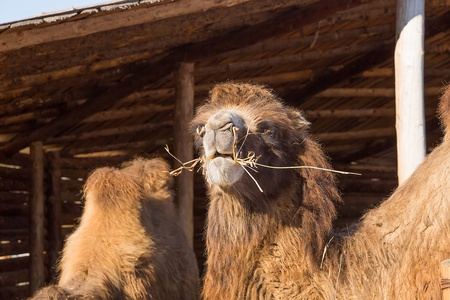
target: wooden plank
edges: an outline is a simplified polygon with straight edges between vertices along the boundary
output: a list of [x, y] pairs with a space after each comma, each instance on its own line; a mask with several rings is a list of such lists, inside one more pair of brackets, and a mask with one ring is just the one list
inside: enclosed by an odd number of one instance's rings
[[15, 216], [26, 215], [26, 217], [29, 213], [29, 206], [18, 203], [13, 203], [10, 201], [5, 201], [5, 203], [1, 202], [0, 203], [0, 218], [3, 216], [8, 216], [15, 215]]
[[384, 137], [395, 136], [395, 128], [391, 127], [383, 128], [370, 129], [354, 131], [336, 132], [316, 133], [315, 135], [318, 139], [327, 141], [334, 140], [349, 140], [358, 139], [371, 138]]
[[16, 270], [8, 272], [1, 272], [0, 275], [0, 286], [4, 287], [9, 286], [13, 286], [19, 283], [27, 282], [28, 280], [28, 276], [29, 270], [27, 269], [23, 269], [17, 270], [16, 268]]
[[398, 173], [399, 184], [403, 183], [415, 170], [419, 164], [423, 161], [426, 155], [425, 121], [424, 104], [424, 29], [425, 6], [424, 0], [398, 0], [397, 4], [397, 41], [394, 55], [395, 69], [396, 119], [397, 141]]
[[125, 118], [145, 114], [155, 114], [155, 113], [171, 111], [174, 107], [171, 105], [164, 106], [152, 104], [143, 105], [111, 110], [105, 111], [97, 113], [83, 120], [83, 123], [94, 122], [100, 122], [108, 120]]
[[[354, 41], [356, 39], [377, 36], [384, 36], [388, 37], [393, 30], [393, 24], [388, 24], [386, 25], [381, 25], [347, 30], [345, 31], [334, 31], [323, 33], [317, 35], [303, 36], [298, 38], [280, 39], [269, 40], [260, 42], [253, 45], [221, 54], [216, 57], [218, 59], [222, 58], [222, 59], [235, 56], [245, 56], [258, 54], [262, 52], [277, 51], [282, 51], [286, 49], [293, 48], [311, 47], [323, 43], [328, 43], [331, 41], [339, 41], [350, 40]], [[206, 72], [202, 70], [196, 70], [195, 73], [197, 76], [197, 72], [204, 73]], [[361, 17], [366, 17], [364, 14], [368, 11], [361, 12]], [[328, 51], [321, 52], [326, 58]], [[324, 22], [321, 19], [321, 24]], [[310, 53], [316, 53], [315, 51]]]
[[[4, 243], [0, 244], [0, 256], [14, 255], [18, 254], [27, 253], [29, 252], [29, 244], [28, 239], [21, 241], [20, 242], [13, 239], [8, 242], [6, 240]], [[4, 240], [4, 238], [2, 235], [2, 240]]]
[[72, 147], [66, 150], [63, 148], [62, 153], [70, 155], [84, 154], [89, 153], [94, 153], [106, 151], [121, 150], [130, 150], [130, 152], [134, 152], [144, 150], [150, 147], [154, 147], [163, 146], [172, 142], [171, 138], [166, 139], [150, 140], [131, 142], [119, 143], [117, 144], [101, 145], [89, 147], [82, 147], [78, 148]]
[[29, 288], [28, 285], [20, 285], [20, 286], [0, 287], [0, 299], [21, 299], [26, 298], [30, 296], [29, 292]]
[[372, 117], [395, 117], [395, 109], [387, 108], [374, 108], [372, 109], [343, 109], [321, 110], [305, 110], [304, 113], [308, 119], [313, 118], [349, 118]]
[[81, 178], [86, 179], [89, 174], [92, 171], [88, 169], [61, 169], [61, 176], [70, 178], [75, 179]]
[[[194, 105], [194, 63], [180, 63], [175, 74], [175, 86], [176, 100], [174, 116], [174, 155], [182, 162], [186, 162], [190, 161], [194, 158], [192, 137], [188, 129], [190, 121], [193, 117]], [[194, 191], [194, 177], [192, 172], [182, 172], [176, 179], [176, 195], [178, 207], [179, 218], [183, 229], [192, 249], [193, 247], [194, 232], [193, 213]], [[175, 160], [175, 165], [179, 164]]]
[[65, 22], [51, 26], [20, 31], [20, 35], [13, 31], [8, 32], [1, 35], [0, 52], [13, 50], [38, 44], [49, 42], [86, 36], [95, 33], [146, 23], [178, 16], [182, 15], [186, 15], [210, 9], [222, 7], [227, 7], [247, 2], [250, 0], [190, 0], [188, 6], [185, 1], [169, 1], [161, 5], [148, 7], [135, 10], [125, 10], [120, 13], [107, 14], [102, 16], [86, 18], [75, 22]]
[[[305, 110], [304, 112], [308, 119], [311, 118], [350, 118], [373, 117], [395, 117], [395, 108], [369, 108], [367, 109], [342, 109], [320, 110]], [[425, 116], [431, 116], [435, 115], [435, 109], [425, 109]]]
[[[314, 51], [310, 51], [292, 54], [275, 56], [259, 59], [233, 62], [233, 63], [213, 65], [201, 68], [201, 75], [243, 71], [253, 69], [268, 68], [273, 67], [273, 68], [285, 65], [300, 64], [306, 61], [314, 61], [318, 59], [323, 59], [341, 57], [347, 56], [351, 54], [357, 55], [363, 53], [373, 51], [381, 47], [389, 44], [389, 40], [387, 41], [378, 41], [361, 45], [352, 45], [330, 49], [324, 52], [323, 50]], [[310, 77], [312, 78], [324, 72], [313, 72]]]
[[[366, 78], [375, 77], [394, 77], [395, 73], [393, 68], [378, 68], [376, 69], [368, 70], [362, 73], [363, 77], [368, 77]], [[449, 76], [450, 72], [450, 69], [441, 68], [437, 69], [432, 69], [428, 68], [424, 70], [424, 73], [425, 77], [441, 77], [445, 78]], [[425, 51], [427, 52], [426, 48]]]
[[149, 132], [159, 128], [173, 125], [173, 121], [169, 120], [170, 121], [165, 121], [156, 123], [152, 123], [136, 125], [130, 126], [118, 127], [92, 131], [80, 133], [81, 134], [66, 135], [58, 137], [49, 138], [44, 141], [47, 143], [62, 143], [73, 142], [78, 140], [82, 140], [98, 138], [103, 137], [123, 135], [127, 135], [133, 133], [140, 132], [144, 131], [148, 133]]
[[60, 160], [62, 169], [67, 168], [71, 168], [79, 170], [79, 169], [84, 170], [91, 170], [99, 167], [110, 166], [117, 166], [122, 162], [130, 158], [122, 156], [120, 157], [103, 157], [85, 158], [63, 157], [62, 156]]
[[27, 180], [29, 177], [29, 170], [22, 168], [14, 168], [0, 167], [0, 177], [3, 178], [10, 178], [23, 180]]
[[0, 163], [8, 165], [12, 167], [17, 167], [28, 168], [30, 165], [30, 158], [28, 154], [26, 154], [18, 153], [11, 156], [6, 156], [1, 153], [0, 154]]
[[360, 74], [365, 71], [374, 67], [390, 58], [392, 56], [393, 46], [385, 46], [378, 49], [361, 55], [353, 61], [342, 68], [338, 70], [326, 70], [320, 75], [315, 77], [311, 82], [304, 86], [299, 88], [291, 89], [283, 98], [287, 103], [296, 106], [323, 91], [347, 79]]
[[13, 229], [28, 228], [29, 224], [29, 220], [28, 220], [27, 216], [4, 216], [0, 217], [0, 227], [2, 230]]
[[[319, 93], [314, 97], [376, 97], [382, 97], [395, 98], [395, 88], [331, 88]], [[442, 91], [442, 87], [429, 87], [424, 90], [424, 95], [429, 96], [436, 96], [441, 95]]]
[[14, 229], [0, 229], [0, 236], [1, 236], [3, 240], [22, 240], [29, 239], [29, 228], [18, 229], [16, 228]]
[[47, 204], [48, 234], [47, 239], [49, 242], [49, 248], [48, 252], [49, 260], [49, 275], [51, 280], [55, 279], [57, 274], [56, 267], [57, 261], [63, 244], [61, 228], [62, 222], [62, 209], [61, 186], [60, 152], [49, 152], [47, 155], [49, 165], [50, 179], [48, 198]]
[[61, 189], [65, 191], [69, 190], [69, 191], [77, 193], [80, 192], [83, 188], [84, 182], [83, 182], [76, 180], [62, 180], [60, 184], [61, 185]]
[[352, 176], [351, 178], [345, 177], [340, 178], [340, 186], [344, 194], [348, 191], [362, 193], [378, 193], [387, 197], [391, 194], [398, 185], [395, 179], [390, 180], [374, 181], [368, 178], [363, 179]]
[[24, 256], [26, 257], [21, 257], [8, 259], [4, 259], [0, 260], [0, 270], [2, 270], [2, 273], [16, 270], [20, 269], [24, 269], [28, 268], [29, 264], [29, 260], [30, 260], [28, 256]]
[[33, 293], [43, 286], [45, 281], [44, 262], [44, 241], [45, 237], [44, 226], [44, 204], [45, 200], [44, 187], [44, 152], [42, 142], [33, 142], [30, 147], [30, 155], [32, 163], [31, 174], [31, 178], [32, 182], [30, 192], [30, 226], [29, 230], [30, 234], [30, 268], [29, 272], [30, 292]]
[[0, 181], [0, 190], [13, 191], [27, 191], [28, 187], [29, 187], [28, 182], [29, 184], [28, 180], [7, 179], [3, 178]]

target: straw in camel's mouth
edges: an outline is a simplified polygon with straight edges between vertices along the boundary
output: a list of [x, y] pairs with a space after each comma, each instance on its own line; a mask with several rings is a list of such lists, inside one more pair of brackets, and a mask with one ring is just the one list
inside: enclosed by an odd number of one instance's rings
[[217, 152], [216, 153], [212, 155], [209, 158], [208, 156], [208, 160], [213, 160], [220, 157], [221, 158], [229, 159], [233, 160], [233, 155], [232, 153], [226, 154], [224, 154]]

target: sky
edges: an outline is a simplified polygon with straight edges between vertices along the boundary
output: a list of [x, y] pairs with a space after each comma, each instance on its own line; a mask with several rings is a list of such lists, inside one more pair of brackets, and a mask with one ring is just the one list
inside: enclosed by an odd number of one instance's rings
[[68, 9], [75, 7], [75, 8], [107, 2], [112, 2], [108, 0], [37, 0], [0, 0], [0, 24], [27, 18], [34, 16], [41, 13], [48, 13]]

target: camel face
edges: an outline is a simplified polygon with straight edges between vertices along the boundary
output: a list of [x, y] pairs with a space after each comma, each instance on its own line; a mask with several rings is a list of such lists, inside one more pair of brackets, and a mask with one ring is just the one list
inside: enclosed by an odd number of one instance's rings
[[221, 186], [229, 186], [239, 180], [244, 173], [244, 169], [234, 160], [233, 153], [239, 151], [233, 149], [237, 146], [238, 138], [246, 127], [243, 119], [238, 112], [230, 110], [221, 110], [209, 118], [203, 129], [204, 133], [203, 144], [207, 161], [205, 166], [206, 174], [209, 182]]
[[[204, 173], [209, 184], [232, 193], [242, 194], [251, 193], [262, 194], [258, 186], [264, 185], [268, 186], [267, 182], [273, 182], [287, 176], [288, 171], [277, 170], [257, 167], [256, 165], [246, 164], [245, 160], [252, 156], [254, 161], [272, 166], [282, 166], [288, 162], [289, 151], [282, 152], [280, 146], [287, 148], [285, 143], [291, 140], [282, 123], [276, 118], [269, 116], [261, 118], [248, 108], [259, 106], [255, 98], [255, 102], [248, 106], [241, 105], [211, 110], [205, 118], [205, 122], [201, 123], [196, 127], [197, 145], [202, 154]], [[292, 143], [292, 148], [298, 148]], [[267, 189], [262, 191], [267, 195]], [[282, 184], [276, 186], [282, 187]]]
[[[280, 167], [296, 165], [300, 164], [296, 154], [305, 151], [303, 141], [307, 134], [308, 123], [298, 111], [282, 105], [278, 98], [268, 90], [256, 86], [241, 84], [223, 84], [215, 87], [211, 92], [210, 97], [202, 106], [197, 109], [196, 115], [190, 125], [195, 138], [195, 145], [202, 160], [204, 174], [212, 189], [217, 192], [224, 191], [249, 199], [253, 195], [267, 199], [281, 192], [292, 182], [301, 180], [295, 171], [286, 169], [274, 169], [251, 163], [254, 162], [272, 167]], [[253, 201], [249, 205], [257, 210], [262, 201]]]

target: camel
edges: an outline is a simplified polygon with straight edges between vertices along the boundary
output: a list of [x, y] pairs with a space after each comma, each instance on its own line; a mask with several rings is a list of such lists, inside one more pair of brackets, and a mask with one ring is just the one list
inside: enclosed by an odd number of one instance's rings
[[101, 168], [94, 171], [88, 178], [84, 187], [85, 203], [84, 210], [79, 225], [72, 235], [67, 239], [59, 266], [61, 272], [58, 284], [44, 288], [37, 292], [33, 299], [175, 299], [197, 299], [199, 292], [199, 278], [196, 259], [192, 251], [177, 219], [173, 203], [172, 179], [168, 172], [168, 164], [161, 159], [143, 159], [139, 158], [125, 164], [122, 169], [110, 168]]
[[[285, 105], [267, 88], [259, 85], [235, 83], [223, 83], [215, 86], [204, 104], [198, 108], [191, 125], [207, 183], [209, 201], [206, 232], [206, 270], [202, 295], [203, 299], [440, 299], [439, 262], [450, 257], [450, 139], [448, 131], [450, 124], [450, 89], [443, 95], [440, 107], [441, 118], [446, 128], [446, 135], [441, 145], [432, 152], [404, 184], [379, 206], [371, 210], [345, 234], [333, 230], [332, 222], [336, 215], [336, 205], [341, 202], [334, 174], [318, 168], [330, 169], [330, 165], [319, 145], [308, 133], [309, 124], [300, 111]], [[316, 168], [274, 169], [266, 166], [284, 167], [289, 166], [311, 166]]]

